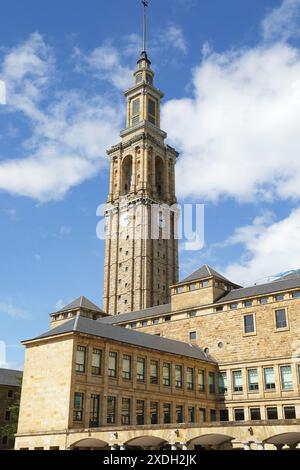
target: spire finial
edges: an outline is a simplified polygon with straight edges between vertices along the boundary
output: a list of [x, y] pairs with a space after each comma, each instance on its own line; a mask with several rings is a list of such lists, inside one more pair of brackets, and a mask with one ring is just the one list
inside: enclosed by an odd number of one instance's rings
[[146, 52], [147, 42], [147, 16], [148, 0], [142, 0], [142, 3], [144, 7], [143, 17], [144, 15], [143, 28], [143, 39], [142, 52]]

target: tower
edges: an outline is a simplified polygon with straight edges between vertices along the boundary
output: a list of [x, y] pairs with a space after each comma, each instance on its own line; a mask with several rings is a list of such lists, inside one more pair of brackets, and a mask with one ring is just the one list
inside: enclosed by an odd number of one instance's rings
[[[164, 94], [154, 85], [154, 75], [146, 49], [146, 20], [144, 26], [143, 48], [135, 70], [133, 86], [125, 92], [127, 105], [126, 120], [126, 128], [120, 133], [121, 141], [107, 152], [110, 159], [110, 185], [106, 211], [106, 251], [105, 258], [103, 307], [106, 312], [113, 315], [143, 309], [170, 302], [169, 286], [178, 281], [178, 243], [176, 237], [176, 221], [175, 166], [178, 153], [165, 142], [167, 134], [160, 129], [160, 105]], [[146, 19], [147, 2], [143, 2]]]

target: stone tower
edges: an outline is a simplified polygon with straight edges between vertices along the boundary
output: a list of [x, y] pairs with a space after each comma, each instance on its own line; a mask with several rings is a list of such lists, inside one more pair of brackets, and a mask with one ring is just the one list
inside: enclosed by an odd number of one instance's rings
[[154, 84], [154, 75], [147, 53], [143, 50], [134, 73], [134, 84], [125, 94], [127, 105], [126, 129], [121, 132], [121, 142], [107, 151], [110, 161], [110, 185], [106, 215], [106, 247], [103, 309], [108, 313], [114, 315], [151, 307], [169, 302], [170, 296], [169, 286], [178, 281], [178, 243], [175, 235], [176, 227], [175, 165], [178, 153], [164, 142], [167, 136], [160, 128], [160, 104], [163, 94]]

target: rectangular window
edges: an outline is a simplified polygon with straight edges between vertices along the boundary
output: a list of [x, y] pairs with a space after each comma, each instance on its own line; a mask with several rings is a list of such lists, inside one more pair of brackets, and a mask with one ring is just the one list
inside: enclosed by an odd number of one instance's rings
[[195, 423], [195, 408], [196, 407], [190, 406], [188, 408], [188, 422], [191, 423]]
[[75, 392], [74, 397], [74, 405], [73, 420], [77, 422], [79, 421], [79, 422], [83, 421], [83, 408], [84, 398], [84, 394], [79, 392]]
[[137, 327], [137, 322], [133, 322], [133, 324], [132, 322], [130, 326], [131, 328], [132, 329], [136, 329]]
[[296, 414], [295, 407], [293, 406], [285, 406], [284, 409], [284, 415], [285, 419], [296, 419]]
[[145, 320], [143, 321], [142, 322], [142, 327], [147, 327], [148, 326], [148, 322], [149, 321]]
[[254, 319], [254, 315], [252, 314], [248, 315], [245, 315], [244, 318], [244, 330], [245, 334], [247, 334], [254, 333], [255, 331]]
[[219, 375], [219, 394], [225, 394], [228, 392], [227, 377], [227, 373], [225, 372], [220, 372]]
[[209, 393], [211, 394], [215, 394], [215, 373], [213, 372], [209, 372]]
[[164, 363], [163, 366], [163, 385], [166, 386], [170, 386], [171, 384], [171, 365], [168, 363]]
[[139, 121], [140, 109], [140, 99], [138, 98], [132, 101], [132, 118], [133, 124], [135, 123], [136, 125]]
[[201, 423], [207, 422], [206, 421], [206, 409], [204, 408], [199, 408], [200, 422]]
[[114, 378], [118, 377], [117, 376], [117, 353], [115, 352], [110, 352], [109, 355], [109, 377]]
[[204, 392], [205, 390], [205, 374], [204, 370], [198, 370], [198, 388], [200, 392]]
[[249, 369], [248, 372], [248, 379], [249, 391], [258, 391], [259, 389], [259, 385], [258, 370], [256, 369]]
[[8, 409], [8, 411], [6, 411], [5, 416], [5, 421], [10, 421], [11, 417], [11, 413]]
[[220, 421], [223, 422], [228, 422], [229, 420], [229, 413], [228, 409], [221, 409], [220, 412]]
[[191, 291], [197, 290], [198, 288], [198, 284], [194, 283], [192, 284], [190, 284], [189, 289]]
[[276, 388], [275, 381], [275, 374], [274, 369], [273, 367], [269, 367], [264, 369], [265, 388], [267, 390], [273, 390]]
[[145, 404], [144, 400], [137, 400], [136, 403], [136, 424], [139, 425], [144, 425], [145, 421]]
[[182, 388], [183, 384], [183, 369], [181, 365], [176, 365], [175, 368], [175, 380], [176, 388]]
[[296, 299], [294, 298], [300, 298], [300, 291], [297, 291], [292, 293], [292, 298]]
[[288, 366], [282, 366], [280, 367], [281, 377], [281, 381], [282, 389], [285, 390], [292, 390], [293, 388], [293, 384], [292, 369], [290, 365], [286, 365]]
[[261, 420], [261, 413], [260, 408], [250, 408], [250, 420], [253, 421], [257, 421]]
[[153, 325], [155, 325], [159, 324], [159, 319], [153, 319], [152, 322]]
[[90, 420], [89, 427], [92, 428], [98, 428], [100, 424], [100, 395], [93, 394], [91, 395], [90, 408]]
[[156, 402], [151, 402], [150, 405], [150, 416], [151, 424], [153, 425], [158, 424], [158, 403]]
[[216, 422], [217, 418], [216, 411], [215, 409], [211, 409], [210, 412], [210, 421], [212, 422]]
[[223, 306], [217, 306], [215, 310], [217, 311], [215, 312], [222, 312], [224, 308]]
[[202, 288], [206, 288], [209, 287], [209, 281], [203, 281], [202, 284]]
[[116, 424], [116, 397], [108, 396], [107, 399], [107, 424]]
[[139, 357], [137, 359], [137, 381], [142, 382], [146, 381], [145, 380], [145, 376], [146, 370], [145, 372], [146, 366], [145, 368], [146, 363], [145, 358]]
[[243, 390], [243, 382], [242, 371], [240, 370], [236, 371], [233, 371], [232, 375], [233, 377], [233, 391], [236, 392], [242, 392]]
[[277, 420], [278, 418], [278, 412], [277, 407], [268, 407], [267, 410], [267, 419], [270, 420]]
[[247, 300], [245, 301], [244, 302], [244, 307], [252, 307], [253, 303], [253, 301], [251, 300]]
[[92, 357], [92, 374], [95, 375], [101, 375], [102, 371], [102, 351], [98, 349], [94, 348], [93, 350]]
[[236, 310], [238, 308], [238, 304], [236, 303], [230, 305], [230, 310]]
[[171, 404], [166, 404], [166, 402], [163, 406], [164, 420], [164, 424], [170, 424], [171, 422]]
[[177, 290], [177, 294], [180, 294], [184, 292], [185, 290], [185, 288], [183, 287], [178, 287]]
[[184, 419], [183, 418], [183, 406], [179, 405], [177, 405], [176, 408], [176, 423], [178, 424], [183, 423]]
[[235, 409], [234, 411], [235, 421], [243, 421], [245, 420], [244, 409]]
[[164, 317], [164, 321], [167, 322], [171, 321], [171, 316], [169, 315]]
[[279, 329], [286, 328], [287, 326], [287, 322], [286, 313], [285, 309], [280, 309], [275, 311], [276, 323], [276, 328]]
[[197, 311], [193, 311], [188, 313], [189, 318], [193, 318], [197, 316]]
[[260, 304], [263, 305], [267, 304], [268, 302], [268, 297], [264, 297], [266, 298], [261, 298], [259, 301]]
[[197, 338], [197, 334], [194, 330], [193, 332], [190, 332], [189, 335], [189, 340], [192, 341], [196, 340]]
[[275, 301], [280, 302], [278, 301], [283, 301], [284, 299], [284, 294], [279, 294], [275, 296]]
[[159, 378], [159, 368], [158, 361], [152, 360], [151, 359], [150, 366], [150, 383], [153, 384], [158, 384]]
[[130, 425], [131, 409], [131, 400], [128, 398], [122, 398], [121, 420], [122, 425]]
[[125, 380], [130, 380], [131, 378], [131, 356], [127, 355], [123, 355], [122, 374], [122, 378]]
[[80, 372], [83, 373], [85, 372], [86, 362], [86, 347], [81, 346], [77, 346], [76, 361], [76, 372]]
[[154, 100], [150, 99], [148, 101], [148, 119], [151, 123], [155, 125], [156, 121], [156, 104]]
[[194, 369], [192, 368], [187, 368], [187, 389], [190, 390], [194, 390]]

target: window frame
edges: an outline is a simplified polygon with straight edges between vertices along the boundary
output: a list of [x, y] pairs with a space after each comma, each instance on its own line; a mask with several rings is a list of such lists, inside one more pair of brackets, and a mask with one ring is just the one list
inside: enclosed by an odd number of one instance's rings
[[[285, 307], [281, 308], [278, 308], [274, 309], [274, 320], [275, 332], [278, 332], [285, 331], [289, 330], [288, 311], [289, 310]], [[277, 312], [281, 312], [284, 311], [285, 313], [285, 326], [278, 326], [277, 316]]]
[[[243, 335], [246, 336], [252, 336], [256, 335], [256, 317], [255, 313], [247, 313], [243, 315]], [[246, 319], [250, 317], [252, 317], [253, 325], [253, 331], [247, 331], [247, 328]]]
[[[82, 373], [83, 375], [86, 371], [87, 357], [87, 346], [77, 345], [76, 351], [76, 355], [75, 370], [77, 373]], [[78, 353], [81, 353], [79, 352], [83, 353], [83, 363], [78, 362]]]

